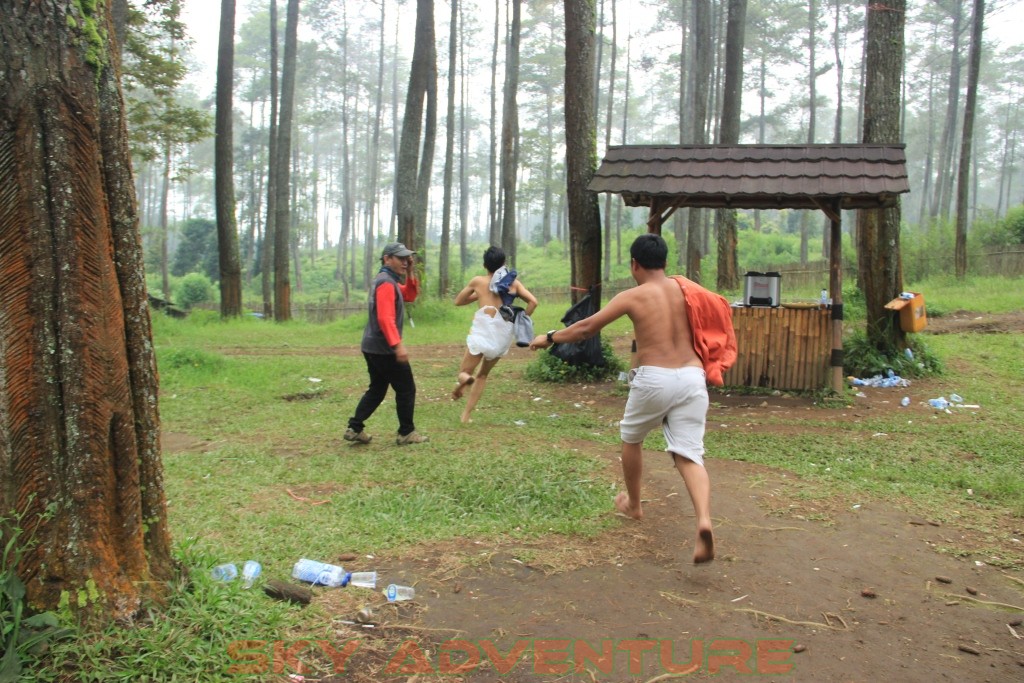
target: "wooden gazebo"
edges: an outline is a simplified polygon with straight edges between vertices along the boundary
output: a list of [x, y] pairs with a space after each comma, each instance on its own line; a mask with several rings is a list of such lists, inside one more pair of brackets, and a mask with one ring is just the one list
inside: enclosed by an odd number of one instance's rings
[[831, 308], [831, 386], [839, 392], [843, 385], [842, 323], [841, 210], [894, 207], [900, 194], [909, 192], [903, 144], [808, 144], [800, 145], [627, 145], [610, 147], [588, 187], [589, 191], [619, 194], [628, 207], [649, 207], [648, 230], [660, 234], [663, 223], [678, 208], [793, 209], [818, 209], [830, 219], [829, 291], [833, 304]]

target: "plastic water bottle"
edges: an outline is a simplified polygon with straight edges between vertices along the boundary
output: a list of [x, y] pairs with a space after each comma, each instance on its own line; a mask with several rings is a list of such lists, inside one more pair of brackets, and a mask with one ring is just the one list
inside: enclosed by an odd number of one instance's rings
[[216, 581], [229, 582], [235, 579], [238, 575], [237, 567], [232, 563], [226, 563], [214, 567], [211, 571], [211, 575]]
[[908, 407], [910, 404], [910, 399], [907, 395], [901, 399], [900, 405], [904, 407]]
[[348, 585], [372, 589], [376, 587], [377, 575], [376, 571], [370, 571], [368, 572], [351, 572], [347, 574], [345, 583]]
[[914, 359], [914, 354], [912, 349], [908, 347], [903, 351], [905, 355], [908, 360], [913, 361]]
[[932, 399], [929, 400], [929, 404], [934, 408], [941, 410], [946, 410], [949, 406], [949, 402], [943, 396], [938, 398]]
[[955, 404], [960, 404], [964, 403], [964, 399], [956, 393], [952, 393], [949, 398], [949, 402]]
[[292, 577], [298, 580], [313, 584], [334, 587], [343, 587], [347, 573], [342, 567], [304, 558], [302, 558], [293, 566]]
[[820, 293], [820, 306], [825, 307], [828, 303], [828, 293], [826, 289], [822, 289]]
[[245, 562], [242, 573], [244, 583], [243, 587], [247, 589], [251, 587], [255, 581], [260, 575], [263, 569], [258, 561], [250, 560]]
[[390, 584], [387, 588], [384, 593], [389, 602], [401, 601], [414, 599], [415, 595], [415, 591], [412, 587]]

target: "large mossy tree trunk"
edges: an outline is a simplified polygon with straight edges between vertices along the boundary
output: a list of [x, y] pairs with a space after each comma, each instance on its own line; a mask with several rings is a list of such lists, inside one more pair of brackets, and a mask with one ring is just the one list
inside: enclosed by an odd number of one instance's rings
[[23, 527], [38, 543], [25, 554], [17, 570], [27, 587], [29, 604], [39, 609], [56, 607], [65, 592], [75, 607], [79, 593], [90, 596], [86, 611], [103, 619], [133, 615], [147, 597], [160, 597], [172, 572], [160, 454], [156, 369], [122, 97], [119, 56], [107, 4], [56, 0], [46, 3], [14, 0], [0, 4], [0, 285], [0, 516], [14, 511], [23, 515]]

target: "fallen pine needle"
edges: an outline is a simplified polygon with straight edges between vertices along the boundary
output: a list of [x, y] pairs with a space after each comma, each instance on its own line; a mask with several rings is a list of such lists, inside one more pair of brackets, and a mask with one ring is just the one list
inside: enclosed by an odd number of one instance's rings
[[680, 602], [692, 604], [697, 604], [697, 601], [689, 599], [687, 599], [669, 592], [664, 591], [660, 591], [659, 594], [671, 602], [675, 602], [676, 603]]
[[459, 629], [439, 628], [433, 628], [419, 627], [410, 625], [394, 624], [382, 624], [377, 627], [383, 629], [394, 629], [427, 632], [450, 632], [460, 634], [466, 634], [467, 632]]
[[753, 609], [745, 608], [736, 608], [736, 611], [752, 613], [752, 614], [763, 617], [770, 620], [774, 620], [794, 625], [800, 625], [813, 627], [826, 628], [833, 630], [844, 630], [829, 623], [825, 623], [805, 621], [795, 621], [776, 615]]
[[314, 505], [320, 505], [325, 504], [331, 502], [328, 500], [313, 501], [308, 498], [296, 495], [290, 489], [286, 489], [287, 493], [294, 499], [298, 501], [311, 503], [309, 504]]
[[698, 669], [700, 665], [694, 665], [693, 668], [681, 673], [670, 673], [662, 674], [646, 681], [645, 683], [657, 683], [664, 680], [679, 678], [690, 675]]
[[948, 597], [965, 600], [970, 602], [993, 607], [997, 607], [1010, 610], [1024, 612], [1024, 607], [998, 602], [981, 600], [967, 595], [949, 594]]

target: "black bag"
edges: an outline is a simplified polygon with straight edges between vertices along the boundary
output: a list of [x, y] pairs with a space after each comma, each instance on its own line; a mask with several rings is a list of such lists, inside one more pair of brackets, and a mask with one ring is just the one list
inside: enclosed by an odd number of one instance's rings
[[[567, 364], [575, 366], [587, 365], [597, 367], [603, 367], [607, 365], [601, 347], [600, 334], [580, 342], [564, 343], [557, 343], [550, 348], [550, 353]], [[588, 293], [569, 309], [560, 321], [567, 326], [589, 317], [596, 312], [596, 308], [591, 289]]]
[[514, 313], [513, 326], [515, 342], [518, 347], [528, 347], [534, 338], [535, 334], [534, 327], [532, 319], [522, 307], [512, 306]]

